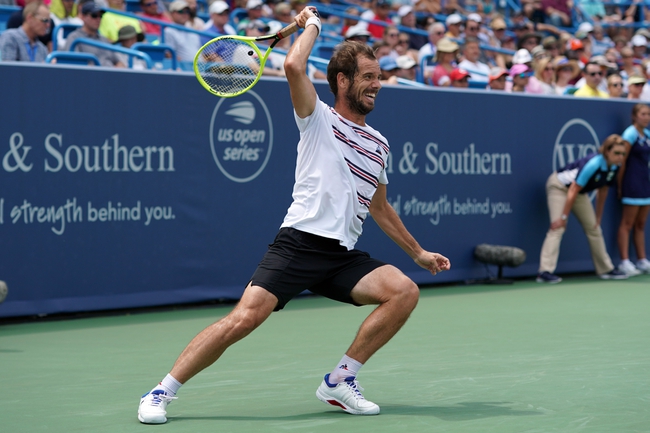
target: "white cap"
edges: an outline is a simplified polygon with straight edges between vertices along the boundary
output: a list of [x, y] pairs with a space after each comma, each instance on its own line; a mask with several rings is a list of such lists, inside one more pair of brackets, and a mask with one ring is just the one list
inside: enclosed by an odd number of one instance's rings
[[246, 4], [246, 9], [253, 9], [257, 7], [259, 7], [263, 5], [263, 2], [260, 0], [248, 0]]
[[584, 22], [580, 24], [577, 30], [577, 32], [581, 32], [588, 33], [593, 31], [594, 30], [594, 26], [590, 23], [588, 22]]
[[472, 21], [479, 23], [483, 22], [482, 21], [482, 19], [480, 15], [476, 13], [471, 13], [467, 16], [467, 20]]
[[408, 55], [401, 55], [403, 56], [398, 56], [395, 60], [397, 64], [400, 69], [409, 69], [415, 66], [416, 64], [415, 60], [410, 56]]
[[227, 10], [229, 10], [229, 8], [228, 4], [224, 1], [220, 0], [216, 0], [210, 5], [209, 9], [209, 13], [212, 14], [220, 14]]
[[458, 14], [455, 13], [448, 16], [447, 17], [444, 24], [449, 25], [457, 24], [462, 22], [462, 17]]
[[642, 35], [638, 34], [634, 36], [633, 36], [631, 40], [633, 46], [646, 46], [647, 44], [647, 39]]
[[345, 38], [349, 38], [359, 36], [365, 36], [370, 37], [371, 35], [363, 25], [357, 25], [349, 27], [345, 34]]
[[524, 64], [532, 61], [532, 57], [528, 50], [522, 48], [522, 49], [517, 50], [512, 59], [512, 63], [515, 64]]
[[402, 5], [398, 10], [397, 14], [398, 14], [399, 17], [403, 17], [412, 12], [413, 8], [412, 6], [408, 5]]

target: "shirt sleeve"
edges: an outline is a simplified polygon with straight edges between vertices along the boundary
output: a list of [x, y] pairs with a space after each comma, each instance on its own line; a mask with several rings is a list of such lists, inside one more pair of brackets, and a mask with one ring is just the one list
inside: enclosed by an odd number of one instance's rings
[[601, 164], [602, 156], [598, 156], [594, 157], [587, 162], [579, 172], [575, 181], [579, 186], [584, 187], [594, 175], [598, 170]]
[[633, 146], [637, 140], [638, 136], [638, 131], [632, 126], [630, 126], [623, 132], [622, 137], [623, 139]]
[[316, 105], [312, 114], [304, 118], [300, 118], [294, 110], [294, 117], [297, 125], [300, 132], [303, 133], [316, 118], [321, 115], [322, 111], [325, 109], [324, 105], [317, 96]]
[[10, 33], [5, 32], [3, 35], [0, 35], [0, 59], [3, 61], [15, 61], [19, 60], [19, 56], [18, 47], [16, 43], [16, 39], [11, 37]]

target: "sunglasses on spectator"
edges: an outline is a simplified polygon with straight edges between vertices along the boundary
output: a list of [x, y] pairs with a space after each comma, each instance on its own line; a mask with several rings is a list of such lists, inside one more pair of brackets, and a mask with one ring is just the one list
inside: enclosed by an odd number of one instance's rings
[[476, 31], [480, 28], [479, 27], [473, 26], [468, 26], [466, 29], [466, 30], [471, 31]]
[[554, 71], [554, 68], [553, 67], [545, 67], [544, 71], [552, 71], [550, 72]]
[[89, 14], [89, 16], [94, 19], [101, 18], [103, 16], [103, 12], [96, 12]]
[[609, 86], [616, 87], [621, 87], [624, 85], [620, 82], [615, 82], [617, 83], [610, 83]]
[[189, 12], [190, 12], [188, 8], [187, 8], [177, 11], [173, 11], [180, 14], [189, 14]]
[[529, 77], [533, 74], [529, 72], [522, 72], [524, 73], [516, 74], [515, 77], [522, 78], [522, 79], [525, 78]]
[[443, 35], [444, 33], [444, 31], [437, 31], [439, 32], [435, 32], [432, 34], [439, 35]]
[[45, 18], [41, 18], [34, 16], [34, 18], [35, 18], [39, 21], [43, 23], [49, 24], [50, 23], [50, 19], [49, 17]]
[[600, 71], [598, 72], [590, 72], [586, 74], [590, 76], [592, 77], [597, 76], [601, 76], [604, 74]]
[[616, 151], [612, 153], [615, 155], [618, 156], [624, 156], [627, 154], [623, 151]]
[[398, 37], [399, 35], [399, 33], [388, 33], [387, 36], [390, 37]]
[[646, 83], [632, 83], [634, 84], [629, 84], [632, 86], [642, 86]]
[[402, 44], [408, 44], [410, 43], [409, 39], [402, 39], [397, 43]]

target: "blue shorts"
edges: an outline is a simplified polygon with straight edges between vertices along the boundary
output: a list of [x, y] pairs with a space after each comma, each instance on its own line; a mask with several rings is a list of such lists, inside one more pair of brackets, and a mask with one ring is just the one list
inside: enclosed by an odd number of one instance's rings
[[349, 251], [336, 240], [311, 234], [291, 228], [282, 228], [259, 264], [251, 279], [251, 283], [265, 289], [277, 297], [278, 301], [275, 311], [279, 311], [295, 296], [306, 290], [342, 302], [356, 305], [350, 294], [355, 285], [366, 275], [386, 263], [372, 258], [366, 253], [356, 249]]

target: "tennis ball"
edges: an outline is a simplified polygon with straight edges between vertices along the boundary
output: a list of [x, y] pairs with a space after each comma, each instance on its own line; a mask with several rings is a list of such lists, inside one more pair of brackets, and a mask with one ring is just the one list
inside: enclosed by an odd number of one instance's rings
[[0, 280], [0, 303], [2, 303], [5, 299], [8, 293], [8, 288], [5, 282]]

